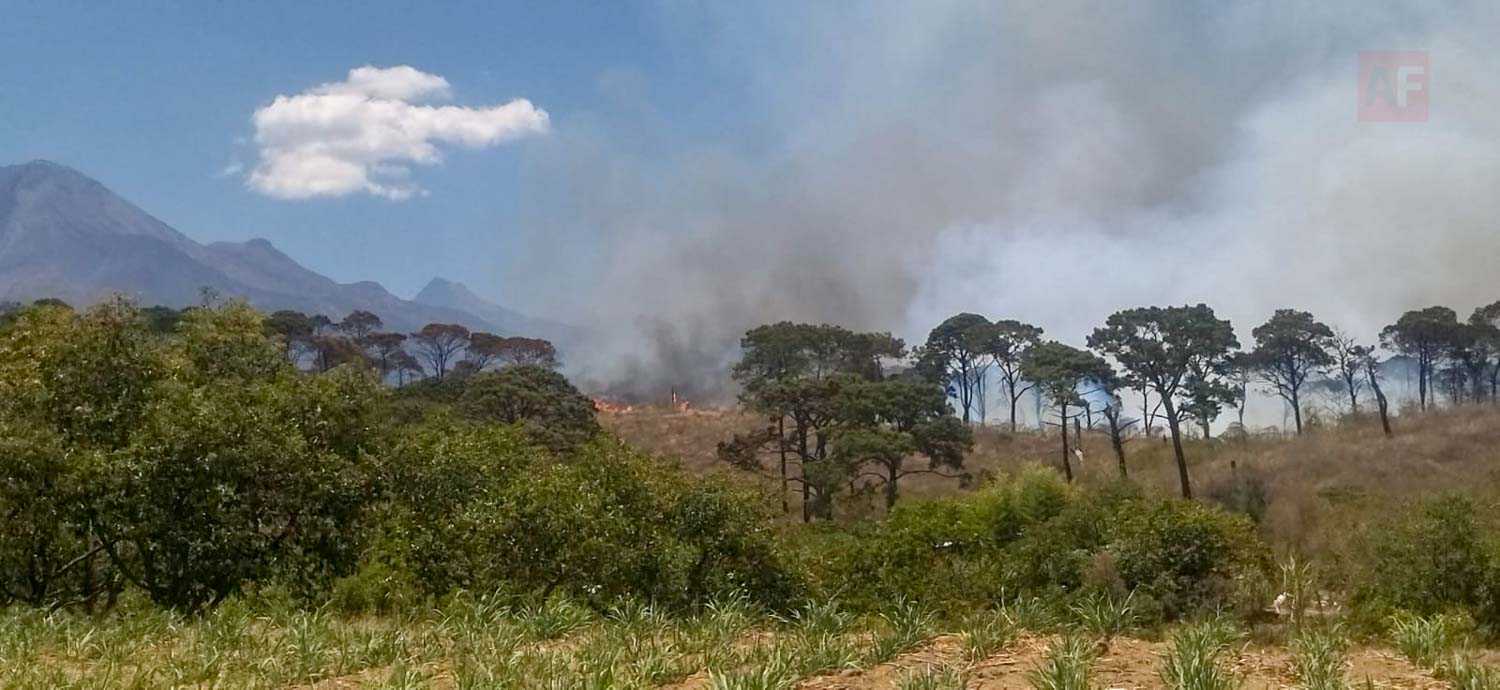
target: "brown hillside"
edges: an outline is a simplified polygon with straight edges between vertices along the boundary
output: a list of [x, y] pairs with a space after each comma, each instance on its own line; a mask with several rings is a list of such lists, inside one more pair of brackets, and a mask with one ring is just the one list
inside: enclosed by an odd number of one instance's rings
[[[1324, 550], [1337, 521], [1357, 521], [1381, 513], [1396, 501], [1444, 491], [1483, 491], [1500, 477], [1500, 409], [1482, 405], [1406, 414], [1394, 419], [1395, 437], [1386, 439], [1374, 419], [1361, 417], [1310, 430], [1301, 437], [1267, 433], [1232, 439], [1188, 439], [1186, 448], [1197, 495], [1211, 499], [1226, 495], [1233, 472], [1244, 482], [1263, 486], [1266, 499], [1263, 528], [1277, 546], [1309, 554]], [[685, 467], [704, 472], [732, 471], [716, 459], [716, 443], [762, 423], [755, 416], [737, 409], [697, 409], [684, 412], [669, 408], [640, 407], [627, 414], [601, 414], [602, 425], [631, 445], [680, 461]], [[1029, 462], [1058, 467], [1060, 448], [1055, 431], [1045, 434], [1030, 429], [1011, 433], [995, 426], [977, 429], [975, 448], [965, 467], [978, 478], [1015, 470]], [[1162, 438], [1132, 437], [1125, 446], [1130, 476], [1156, 492], [1177, 491], [1170, 445]], [[1117, 477], [1117, 464], [1104, 433], [1085, 431], [1080, 482], [1097, 485]], [[914, 476], [900, 487], [904, 499], [936, 496], [964, 490], [955, 480]]]

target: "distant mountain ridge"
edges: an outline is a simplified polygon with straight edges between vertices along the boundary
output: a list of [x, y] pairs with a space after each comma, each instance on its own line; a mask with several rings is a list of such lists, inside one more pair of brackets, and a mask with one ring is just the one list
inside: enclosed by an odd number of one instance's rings
[[561, 328], [484, 301], [461, 285], [436, 278], [423, 292], [427, 299], [404, 300], [372, 281], [341, 284], [304, 267], [263, 239], [200, 244], [113, 193], [104, 185], [69, 167], [47, 161], [0, 167], [0, 300], [25, 301], [52, 296], [82, 306], [114, 293], [126, 294], [144, 305], [187, 306], [198, 302], [205, 287], [227, 296], [244, 298], [262, 310], [290, 309], [337, 318], [359, 308], [379, 315], [389, 330], [412, 331], [432, 322], [455, 323], [500, 334], [556, 338]]
[[492, 325], [498, 332], [531, 335], [535, 337], [544, 337], [555, 342], [573, 340], [577, 335], [574, 328], [559, 323], [531, 317], [487, 301], [475, 294], [462, 283], [437, 277], [433, 279], [411, 300], [418, 304], [461, 311], [475, 316]]

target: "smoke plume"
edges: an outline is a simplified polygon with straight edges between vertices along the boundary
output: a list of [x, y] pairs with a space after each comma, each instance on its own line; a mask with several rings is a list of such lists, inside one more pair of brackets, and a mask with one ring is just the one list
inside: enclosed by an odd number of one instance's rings
[[[650, 78], [627, 69], [600, 79], [610, 108], [558, 116], [553, 136], [528, 150], [520, 228], [530, 240], [509, 274], [547, 277], [533, 299], [540, 309], [591, 327], [595, 340], [571, 357], [580, 379], [646, 396], [671, 386], [705, 396], [722, 390], [739, 335], [755, 324], [787, 319], [893, 331], [912, 341], [958, 310], [1027, 320], [1076, 345], [1112, 311], [1132, 306], [1205, 301], [1234, 321], [1242, 339], [1276, 307], [1303, 308], [1368, 340], [1405, 309], [1443, 302], [1461, 311], [1500, 298], [1493, 265], [1499, 253], [1500, 121], [1500, 53], [1491, 48], [1500, 16], [1490, 3], [1318, 3], [1314, 5], [1040, 2], [665, 5], [661, 24], [682, 55], [717, 60], [742, 79], [732, 85], [755, 127], [679, 136], [676, 117], [653, 104]], [[1431, 58], [1431, 118], [1421, 123], [1365, 123], [1356, 118], [1357, 55], [1367, 50], [1426, 50]]]

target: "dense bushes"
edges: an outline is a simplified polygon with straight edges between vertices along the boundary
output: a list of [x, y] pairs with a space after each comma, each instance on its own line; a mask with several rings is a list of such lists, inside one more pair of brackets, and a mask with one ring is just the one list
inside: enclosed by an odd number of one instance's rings
[[581, 448], [565, 461], [553, 460], [527, 444], [522, 431], [499, 427], [449, 427], [416, 430], [389, 458], [393, 499], [381, 527], [388, 557], [411, 571], [424, 594], [441, 595], [457, 590], [504, 591], [524, 598], [543, 599], [555, 593], [604, 605], [626, 596], [676, 607], [695, 606], [718, 594], [740, 594], [775, 608], [790, 602], [792, 582], [776, 562], [772, 548], [773, 522], [765, 497], [717, 479], [692, 479], [680, 471], [613, 442], [598, 442]]
[[318, 378], [299, 376], [274, 342], [263, 337], [260, 316], [242, 305], [192, 309], [184, 315], [177, 337], [166, 339], [151, 335], [137, 309], [114, 301], [79, 316], [61, 308], [37, 308], [21, 314], [0, 340], [0, 423], [7, 452], [0, 459], [0, 498], [7, 515], [0, 579], [5, 595], [35, 603], [68, 604], [113, 594], [122, 580], [134, 584], [159, 604], [189, 611], [220, 600], [247, 582], [274, 575], [304, 591], [351, 568], [359, 549], [358, 519], [368, 497], [363, 474], [373, 416], [384, 392], [372, 377], [350, 370]]
[[1352, 587], [1351, 602], [1364, 622], [1376, 623], [1398, 610], [1423, 616], [1445, 613], [1467, 613], [1492, 633], [1500, 632], [1500, 542], [1497, 538], [1497, 506], [1452, 494], [1411, 505], [1393, 513], [1388, 520], [1366, 526], [1355, 539], [1349, 555], [1347, 577]]
[[960, 612], [1021, 596], [1064, 597], [1092, 591], [1123, 596], [1134, 591], [1142, 611], [1170, 619], [1207, 611], [1255, 605], [1271, 568], [1270, 554], [1246, 519], [1190, 501], [1145, 497], [1126, 484], [1083, 490], [1065, 484], [1055, 472], [1032, 467], [1013, 479], [1002, 478], [971, 496], [930, 501], [910, 501], [898, 506], [885, 521], [852, 529], [812, 528], [795, 535], [788, 546], [818, 596], [839, 598], [856, 606], [875, 608], [901, 595]]

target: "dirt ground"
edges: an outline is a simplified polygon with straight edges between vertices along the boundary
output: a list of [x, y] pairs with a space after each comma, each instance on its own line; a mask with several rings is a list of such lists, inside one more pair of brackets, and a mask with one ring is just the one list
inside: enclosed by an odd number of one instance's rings
[[[896, 688], [903, 674], [932, 666], [953, 665], [963, 668], [956, 635], [937, 638], [918, 651], [902, 656], [892, 663], [804, 680], [797, 687], [804, 690], [882, 690]], [[1166, 643], [1121, 638], [1113, 640], [1094, 665], [1094, 687], [1109, 690], [1137, 690], [1165, 688], [1159, 674], [1160, 662], [1168, 647]], [[1436, 690], [1447, 686], [1407, 662], [1392, 650], [1360, 649], [1349, 653], [1346, 676], [1352, 687], [1365, 687], [1367, 678], [1375, 689]], [[969, 688], [992, 690], [1031, 688], [1026, 674], [1044, 662], [1051, 640], [1046, 637], [1025, 637], [1012, 644], [1007, 650], [969, 667]], [[1245, 690], [1276, 690], [1298, 688], [1290, 655], [1283, 650], [1247, 647], [1236, 653], [1232, 665]]]

